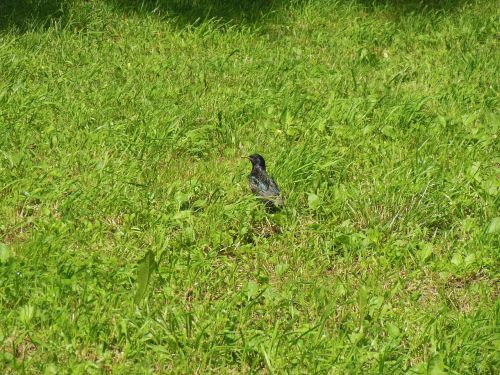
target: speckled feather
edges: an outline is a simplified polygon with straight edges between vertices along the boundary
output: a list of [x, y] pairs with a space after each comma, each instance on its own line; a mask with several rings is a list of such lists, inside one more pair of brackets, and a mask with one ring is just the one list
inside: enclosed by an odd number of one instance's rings
[[263, 157], [257, 154], [253, 154], [249, 158], [252, 163], [252, 171], [248, 177], [250, 188], [255, 195], [263, 198], [267, 206], [275, 208], [283, 206], [283, 200], [280, 195], [280, 191], [275, 181], [267, 174], [265, 164]]

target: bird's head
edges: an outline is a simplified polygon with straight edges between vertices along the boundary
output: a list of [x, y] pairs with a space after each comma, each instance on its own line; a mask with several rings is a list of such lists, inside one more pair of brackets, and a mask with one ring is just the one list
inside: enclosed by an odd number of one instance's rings
[[265, 170], [266, 168], [265, 161], [263, 157], [259, 154], [253, 154], [247, 157], [251, 162], [253, 167], [259, 167]]

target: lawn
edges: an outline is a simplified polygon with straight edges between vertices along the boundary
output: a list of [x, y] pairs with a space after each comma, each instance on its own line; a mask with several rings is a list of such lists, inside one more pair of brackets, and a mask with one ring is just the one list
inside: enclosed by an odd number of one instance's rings
[[[166, 373], [497, 374], [500, 346], [499, 316], [500, 226], [499, 1], [400, 1], [170, 0], [156, 1], [108, 0], [3, 0], [0, 5], [0, 372], [38, 374], [108, 373], [125, 374]], [[285, 208], [269, 214], [248, 188], [249, 162], [240, 157], [260, 152], [285, 196]]]

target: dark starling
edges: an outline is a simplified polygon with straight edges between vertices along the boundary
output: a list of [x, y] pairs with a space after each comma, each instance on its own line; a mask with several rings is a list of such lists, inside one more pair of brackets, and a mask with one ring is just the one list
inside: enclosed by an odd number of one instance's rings
[[280, 191], [275, 181], [267, 174], [265, 162], [264, 158], [258, 154], [253, 154], [247, 157], [252, 162], [252, 169], [250, 174], [248, 177], [250, 188], [255, 195], [262, 198], [269, 209], [272, 210], [283, 207], [283, 199], [280, 195]]

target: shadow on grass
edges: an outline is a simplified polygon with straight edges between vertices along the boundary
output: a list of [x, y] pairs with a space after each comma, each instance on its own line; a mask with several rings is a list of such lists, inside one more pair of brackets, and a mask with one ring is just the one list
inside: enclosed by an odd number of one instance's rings
[[0, 0], [0, 31], [12, 29], [13, 30], [23, 32], [33, 27], [30, 25], [35, 25], [43, 28], [51, 24], [51, 21], [61, 19], [67, 11], [68, 2], [61, 0]]
[[[63, 26], [69, 26], [83, 16], [88, 17], [88, 12], [92, 12], [97, 7], [109, 7], [111, 10], [134, 14], [154, 14], [166, 19], [174, 20], [178, 28], [196, 24], [208, 19], [218, 19], [225, 23], [254, 25], [263, 22], [272, 14], [309, 3], [331, 1], [329, 0], [150, 0], [101, 0], [101, 4], [84, 0], [0, 0], [0, 31], [9, 30], [20, 32], [25, 32], [31, 29], [46, 28], [52, 24], [59, 23]], [[463, 4], [464, 0], [338, 0], [339, 4], [354, 3], [361, 5], [368, 11], [384, 8], [401, 16], [417, 13], [423, 13], [439, 11], [452, 12]]]
[[259, 23], [269, 14], [280, 10], [288, 6], [297, 6], [306, 2], [303, 0], [159, 0], [145, 3], [139, 0], [113, 0], [114, 4], [122, 9], [133, 12], [138, 10], [138, 4], [142, 11], [150, 12], [154, 11], [166, 14], [177, 19], [181, 25], [188, 25], [209, 19], [219, 19], [222, 21], [236, 24], [247, 23]]
[[[368, 10], [373, 10], [381, 8], [385, 8], [400, 14], [401, 15], [408, 15], [412, 13], [417, 13], [421, 14], [432, 13], [439, 11], [450, 13], [460, 9], [467, 1], [465, 0], [354, 0], [353, 2], [363, 5]], [[348, 2], [348, 0], [342, 2]]]
[[279, 10], [284, 6], [298, 5], [305, 2], [304, 0], [155, 0], [151, 1], [145, 0], [103, 0], [99, 3], [82, 0], [0, 0], [0, 31], [9, 29], [19, 32], [23, 32], [36, 28], [44, 29], [57, 22], [63, 26], [78, 26], [79, 20], [89, 16], [84, 14], [94, 11], [98, 8], [104, 8], [128, 14], [152, 14], [167, 19], [173, 20], [180, 27], [196, 24], [208, 19], [218, 19], [223, 22], [237, 24], [253, 24], [261, 22], [271, 13]]

